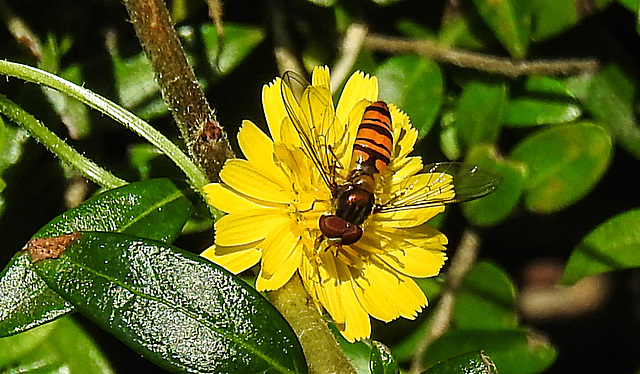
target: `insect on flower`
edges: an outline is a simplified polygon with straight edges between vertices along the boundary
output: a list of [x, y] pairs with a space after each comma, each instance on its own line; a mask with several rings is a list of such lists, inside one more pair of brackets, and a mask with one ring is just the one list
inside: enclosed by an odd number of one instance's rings
[[[480, 171], [477, 166], [454, 162], [444, 162], [425, 165], [422, 174], [417, 174], [403, 182], [398, 190], [385, 202], [376, 202], [376, 192], [392, 159], [394, 139], [391, 114], [385, 101], [376, 101], [367, 106], [356, 132], [349, 165], [342, 165], [331, 146], [329, 133], [336, 128], [344, 129], [338, 137], [349, 138], [349, 126], [341, 125], [337, 119], [332, 117], [333, 109], [332, 104], [326, 102], [326, 96], [293, 72], [287, 71], [283, 78], [281, 91], [287, 112], [300, 138], [302, 148], [321, 174], [323, 181], [330, 190], [333, 198], [331, 212], [320, 216], [319, 223], [320, 232], [335, 246], [355, 244], [362, 237], [363, 231], [361, 226], [370, 215], [413, 209], [418, 209], [468, 201], [487, 195], [497, 188], [502, 179], [491, 173]], [[300, 108], [324, 108], [325, 113], [311, 113]], [[428, 183], [413, 183], [426, 176], [430, 179]], [[322, 118], [322, 123], [313, 123], [318, 118]], [[346, 174], [338, 172], [344, 169], [348, 166]], [[325, 104], [313, 106], [313, 101]], [[294, 92], [300, 92], [302, 96], [296, 96]], [[421, 185], [418, 189], [413, 187]]]
[[407, 115], [392, 104], [379, 101], [377, 79], [361, 72], [354, 73], [348, 81], [336, 106], [331, 98], [329, 69], [325, 67], [316, 67], [310, 84], [290, 72], [263, 87], [262, 98], [268, 134], [249, 120], [244, 120], [238, 135], [238, 141], [245, 158], [227, 160], [220, 174], [221, 181], [204, 187], [208, 203], [227, 214], [215, 223], [215, 243], [201, 254], [236, 274], [260, 263], [256, 286], [259, 291], [278, 290], [297, 274], [316, 304], [326, 310], [343, 336], [350, 342], [370, 337], [371, 331], [370, 316], [385, 322], [401, 317], [412, 319], [428, 304], [426, 297], [413, 279], [437, 276], [446, 259], [447, 237], [428, 225], [429, 220], [443, 211], [446, 204], [471, 200], [488, 194], [498, 186], [500, 179], [473, 166], [450, 162], [423, 166], [420, 156], [410, 156], [419, 135]]

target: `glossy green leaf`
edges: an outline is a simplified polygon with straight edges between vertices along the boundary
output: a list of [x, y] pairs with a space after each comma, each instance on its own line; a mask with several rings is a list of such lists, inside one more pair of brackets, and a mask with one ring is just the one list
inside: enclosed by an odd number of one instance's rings
[[534, 20], [535, 20], [532, 32], [532, 37], [537, 40], [540, 40], [552, 37], [570, 28], [579, 22], [580, 17], [574, 0], [531, 0]]
[[465, 353], [483, 351], [492, 359], [500, 373], [519, 374], [527, 374], [540, 373], [552, 364], [556, 356], [555, 349], [544, 340], [522, 329], [500, 330], [469, 330], [453, 329], [434, 342], [425, 355], [424, 365], [429, 368], [442, 361]]
[[526, 56], [529, 40], [531, 24], [531, 13], [529, 1], [513, 0], [492, 1], [490, 0], [472, 0], [478, 12], [500, 42], [514, 58], [521, 59]]
[[497, 139], [507, 101], [507, 86], [503, 83], [495, 83], [474, 81], [464, 86], [463, 91], [456, 105], [454, 116], [454, 125], [457, 129], [457, 135], [460, 142], [467, 147], [482, 143], [494, 143]]
[[467, 12], [465, 13], [450, 14], [444, 18], [438, 34], [438, 40], [441, 44], [454, 46], [465, 49], [475, 50], [479, 50], [486, 47], [486, 39], [488, 39], [485, 34], [489, 34], [489, 32], [484, 33], [476, 27], [471, 25], [483, 22], [475, 12]]
[[[180, 189], [169, 179], [155, 179], [131, 184], [104, 192], [55, 218], [37, 232], [33, 238], [45, 238], [78, 231], [92, 231], [123, 232], [162, 241], [171, 242], [176, 238], [190, 214], [191, 204]], [[49, 288], [35, 273], [24, 252], [19, 252], [12, 259], [0, 276], [0, 337], [17, 333], [45, 323], [72, 311], [73, 307]]]
[[206, 259], [163, 243], [121, 234], [87, 232], [71, 243], [58, 259], [46, 259], [34, 263], [36, 270], [49, 286], [70, 301], [79, 311], [148, 359], [162, 367], [175, 371], [252, 373], [259, 372], [305, 373], [306, 366], [302, 350], [291, 328], [271, 304], [249, 285]]
[[524, 127], [540, 125], [564, 123], [573, 121], [580, 117], [581, 113], [581, 107], [571, 102], [555, 101], [542, 98], [530, 97], [521, 97], [508, 102], [506, 106], [504, 121], [504, 125], [510, 127]]
[[474, 351], [476, 352], [467, 353], [452, 357], [433, 366], [429, 369], [423, 372], [422, 374], [497, 374], [498, 372], [492, 360], [481, 351]]
[[399, 370], [398, 366], [391, 353], [388, 347], [381, 343], [377, 341], [373, 341], [372, 346], [370, 362], [370, 368], [371, 374], [398, 374]]
[[615, 138], [619, 144], [638, 159], [640, 159], [640, 127], [638, 127], [634, 107], [636, 96], [635, 84], [625, 71], [614, 65], [609, 65], [600, 71], [591, 81], [587, 94], [584, 99], [586, 108], [596, 120], [600, 124], [606, 128]]
[[225, 24], [225, 36], [224, 43], [221, 50], [219, 50], [219, 43], [217, 34], [214, 25], [208, 23], [201, 26], [201, 30], [205, 52], [209, 63], [220, 75], [225, 75], [231, 72], [238, 64], [244, 60], [248, 55], [264, 38], [265, 34], [262, 29], [254, 27], [230, 24]]
[[421, 135], [425, 135], [432, 126], [441, 106], [444, 88], [442, 74], [437, 63], [413, 54], [393, 57], [385, 61], [378, 69], [375, 74], [378, 80], [380, 89], [378, 98], [394, 104], [410, 115], [412, 123], [419, 131]]
[[494, 147], [487, 145], [478, 145], [470, 149], [465, 159], [466, 163], [475, 165], [502, 178], [501, 183], [497, 189], [490, 194], [479, 199], [469, 202], [460, 204], [465, 217], [471, 222], [479, 226], [489, 226], [497, 224], [508, 216], [516, 207], [523, 193], [525, 185], [526, 165], [521, 163], [505, 159], [498, 157]]
[[588, 234], [573, 250], [566, 266], [562, 280], [562, 284], [572, 284], [587, 276], [623, 269], [640, 267], [640, 219], [640, 208], [620, 214], [601, 224]]
[[589, 123], [576, 123], [557, 126], [537, 132], [522, 141], [512, 152], [510, 158], [527, 166], [527, 176], [525, 196], [525, 204], [528, 209], [535, 212], [551, 212], [559, 210], [579, 200], [591, 190], [599, 180], [607, 168], [611, 157], [612, 149], [611, 139], [607, 133], [602, 127]]
[[568, 86], [567, 82], [554, 78], [546, 76], [530, 76], [526, 78], [525, 87], [526, 92], [534, 94], [547, 95], [554, 97], [570, 99], [575, 99], [576, 96]]
[[637, 13], [640, 8], [640, 1], [638, 0], [618, 0], [618, 3], [622, 4], [624, 6], [631, 11], [635, 13]]
[[4, 373], [84, 373], [107, 374], [114, 373], [108, 362], [91, 338], [72, 320], [68, 318], [62, 318], [53, 322], [14, 336], [0, 339], [0, 367]]
[[329, 327], [351, 365], [357, 374], [370, 374], [370, 362], [372, 351], [372, 346], [364, 341], [358, 341], [351, 343], [342, 336], [333, 323], [329, 323]]
[[463, 329], [489, 330], [496, 329], [511, 329], [517, 327], [517, 319], [515, 309], [515, 290], [512, 282], [504, 271], [494, 264], [487, 262], [480, 262], [475, 265], [464, 278], [460, 291], [457, 298], [453, 314], [456, 328]]

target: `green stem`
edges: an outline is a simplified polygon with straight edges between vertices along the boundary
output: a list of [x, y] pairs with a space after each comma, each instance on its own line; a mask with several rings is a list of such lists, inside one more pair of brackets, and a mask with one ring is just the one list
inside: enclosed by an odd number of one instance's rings
[[16, 123], [23, 127], [32, 136], [63, 161], [77, 169], [87, 178], [94, 181], [101, 186], [109, 188], [116, 188], [127, 184], [127, 182], [115, 176], [92, 161], [80, 154], [56, 135], [30, 114], [1, 94], [0, 95], [0, 112]]
[[[157, 147], [173, 161], [185, 174], [195, 188], [203, 195], [202, 187], [210, 182], [205, 175], [179, 147], [165, 137], [158, 131], [132, 113], [118, 105], [82, 87], [42, 70], [24, 65], [0, 60], [0, 74], [11, 76], [41, 85], [47, 86], [68, 95], [105, 114], [125, 126]], [[50, 150], [57, 154], [57, 149]]]

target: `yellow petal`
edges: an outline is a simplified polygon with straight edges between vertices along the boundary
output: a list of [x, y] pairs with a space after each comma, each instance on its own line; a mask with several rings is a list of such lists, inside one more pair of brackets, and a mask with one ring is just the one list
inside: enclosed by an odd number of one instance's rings
[[251, 165], [258, 170], [267, 170], [271, 176], [283, 178], [278, 183], [281, 185], [286, 183], [286, 176], [277, 169], [272, 156], [273, 150], [273, 141], [255, 125], [250, 121], [244, 120], [238, 134], [238, 142], [243, 153]]
[[212, 183], [203, 187], [208, 203], [217, 209], [228, 213], [251, 209], [258, 209], [264, 207], [264, 205], [260, 205], [255, 202], [248, 199], [237, 193], [227, 185], [216, 183]]
[[261, 251], [254, 246], [252, 247], [238, 247], [243, 249], [242, 250], [234, 251], [230, 251], [222, 256], [215, 253], [221, 248], [213, 245], [200, 254], [206, 258], [223, 267], [232, 273], [237, 274], [257, 264], [261, 257]]
[[246, 244], [265, 239], [271, 233], [283, 225], [287, 225], [290, 220], [286, 212], [278, 209], [257, 209], [239, 212], [227, 215], [219, 219], [215, 224], [216, 235], [215, 242], [221, 246], [234, 246]]
[[317, 66], [313, 68], [312, 77], [312, 86], [320, 86], [324, 87], [328, 89], [330, 86], [330, 77], [329, 70], [327, 66]]
[[227, 160], [220, 174], [220, 179], [226, 184], [238, 191], [253, 198], [269, 202], [283, 203], [287, 205], [295, 197], [288, 184], [281, 184], [288, 179], [282, 177], [282, 175], [268, 173], [268, 170], [261, 170], [255, 169], [247, 160], [234, 159]]
[[288, 116], [282, 99], [281, 88], [282, 81], [280, 78], [276, 78], [272, 83], [263, 87], [262, 95], [262, 99], [265, 116], [273, 141], [279, 141], [280, 127], [283, 119]]
[[344, 282], [340, 290], [342, 300], [346, 313], [346, 318], [344, 324], [336, 325], [343, 336], [346, 340], [352, 343], [355, 341], [369, 338], [371, 334], [371, 328], [369, 316], [357, 298], [351, 282]]
[[378, 309], [384, 307], [394, 310], [397, 316], [401, 316], [405, 318], [412, 319], [417, 316], [417, 312], [421, 311], [423, 307], [427, 305], [427, 300], [423, 293], [413, 280], [401, 274], [392, 274], [386, 269], [373, 262], [365, 268], [364, 276], [369, 283], [358, 283], [365, 291], [371, 293], [373, 299], [385, 304], [379, 304]]
[[[377, 100], [378, 88], [377, 79], [358, 71], [351, 76], [347, 82], [340, 97], [336, 111], [337, 116], [341, 122], [344, 122], [354, 106], [364, 99], [371, 103]], [[362, 117], [359, 118], [358, 121], [360, 121]]]
[[401, 273], [413, 277], [429, 277], [438, 275], [447, 257], [443, 251], [445, 246], [438, 245], [436, 249], [419, 247], [411, 245], [395, 251], [377, 254], [378, 258], [387, 265]]
[[[261, 276], [266, 279], [273, 277], [281, 268], [286, 261], [295, 254], [301, 251], [299, 248], [300, 236], [294, 227], [291, 227], [296, 224], [290, 221], [283, 223], [268, 234], [261, 246], [263, 254]], [[297, 268], [299, 264], [294, 267]]]

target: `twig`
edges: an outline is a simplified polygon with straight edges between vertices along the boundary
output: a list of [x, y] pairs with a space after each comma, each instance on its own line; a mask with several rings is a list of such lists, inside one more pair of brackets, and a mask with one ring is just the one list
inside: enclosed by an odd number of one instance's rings
[[429, 40], [408, 40], [376, 35], [368, 35], [364, 42], [364, 47], [367, 48], [395, 53], [402, 52], [409, 52], [416, 53], [440, 62], [448, 63], [465, 68], [469, 68], [514, 78], [524, 75], [564, 75], [596, 71], [599, 63], [594, 59], [569, 59], [547, 60], [519, 61], [460, 50], [452, 47], [444, 46]]
[[458, 289], [464, 277], [473, 265], [477, 257], [479, 246], [479, 237], [473, 230], [467, 229], [463, 234], [460, 244], [453, 258], [448, 272], [448, 276], [445, 288], [437, 305], [434, 310], [431, 324], [427, 333], [415, 349], [411, 366], [410, 373], [415, 374], [421, 373], [424, 369], [423, 364], [425, 354], [431, 344], [446, 332], [450, 325], [455, 304]]
[[36, 34], [32, 32], [30, 28], [20, 17], [16, 16], [6, 3], [4, 0], [0, 0], [0, 16], [6, 24], [9, 31], [16, 40], [26, 46], [34, 57], [39, 61], [41, 61], [43, 56], [43, 49], [40, 41]]
[[217, 180], [218, 173], [226, 159], [233, 156], [223, 129], [217, 121], [214, 112], [209, 105], [191, 67], [187, 61], [163, 0], [126, 0], [125, 3], [138, 37], [150, 61], [165, 102], [169, 108], [181, 132], [182, 137], [186, 144], [190, 155], [205, 171], [211, 180]]
[[349, 75], [356, 61], [368, 31], [366, 25], [359, 23], [352, 23], [346, 30], [340, 51], [340, 56], [338, 60], [334, 65], [331, 72], [331, 81], [330, 85], [333, 93], [341, 86]]

